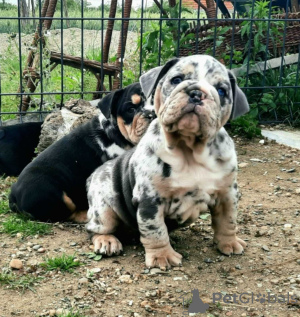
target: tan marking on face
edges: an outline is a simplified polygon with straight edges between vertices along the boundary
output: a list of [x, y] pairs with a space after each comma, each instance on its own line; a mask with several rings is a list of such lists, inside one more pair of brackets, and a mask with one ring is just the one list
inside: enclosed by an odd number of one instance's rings
[[186, 74], [190, 73], [194, 73], [195, 69], [195, 68], [192, 64], [188, 64], [187, 66], [186, 64], [184, 68], [183, 66], [182, 73], [186, 75]]
[[162, 101], [161, 103], [161, 88], [159, 87], [157, 87], [155, 93], [154, 98], [154, 102], [155, 112], [158, 117], [159, 113], [159, 112]]
[[136, 114], [138, 115], [135, 115], [131, 124], [127, 125], [125, 124], [123, 119], [120, 117], [117, 118], [117, 121], [119, 129], [123, 136], [129, 141], [134, 144], [137, 144], [146, 131], [148, 127], [150, 122], [144, 118], [141, 114]]
[[63, 200], [69, 210], [73, 212], [76, 210], [76, 206], [73, 202], [70, 197], [68, 197], [66, 193], [63, 193]]
[[77, 223], [87, 223], [88, 221], [87, 216], [87, 212], [86, 210], [84, 211], [75, 211], [69, 218], [69, 220], [74, 222]]
[[141, 96], [137, 94], [133, 94], [131, 97], [132, 103], [136, 105], [140, 103], [141, 103]]

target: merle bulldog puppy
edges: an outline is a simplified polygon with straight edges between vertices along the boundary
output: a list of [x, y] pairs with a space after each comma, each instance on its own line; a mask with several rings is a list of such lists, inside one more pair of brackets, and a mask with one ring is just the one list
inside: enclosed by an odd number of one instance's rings
[[113, 92], [102, 99], [99, 104], [100, 114], [87, 123], [75, 129], [69, 134], [53, 144], [44, 151], [31, 163], [26, 167], [20, 175], [17, 182], [13, 185], [9, 199], [10, 208], [14, 211], [29, 214], [35, 219], [43, 221], [58, 221], [71, 220], [77, 222], [86, 222], [86, 215], [88, 207], [86, 188], [86, 180], [94, 170], [105, 162], [121, 154], [126, 150], [131, 148], [137, 143], [148, 127], [150, 122], [155, 116], [153, 106], [145, 106], [145, 100], [141, 91], [140, 83], [135, 83], [126, 88]]
[[156, 68], [143, 75], [140, 80], [144, 94], [148, 97], [155, 88], [154, 105], [157, 116], [136, 148], [96, 169], [87, 182], [89, 204], [87, 230], [91, 233], [95, 252], [108, 255], [119, 254], [122, 250], [122, 244], [113, 234], [121, 224], [138, 229], [141, 241], [145, 249], [146, 266], [151, 267], [165, 267], [181, 265], [182, 256], [171, 247], [167, 230], [171, 227], [189, 225], [199, 217], [199, 213], [208, 209], [211, 211], [214, 240], [219, 250], [226, 255], [243, 253], [246, 243], [236, 236], [237, 226], [236, 219], [237, 213], [238, 191], [236, 179], [237, 167], [237, 159], [233, 142], [223, 127], [229, 119], [233, 119], [247, 112], [249, 107], [245, 96], [237, 85], [234, 76], [220, 63], [212, 57], [203, 55], [196, 55], [170, 61], [165, 66]]
[[28, 122], [30, 123], [15, 124], [15, 125], [0, 127], [0, 176], [4, 175], [9, 176], [18, 176], [27, 164], [29, 164], [35, 155], [35, 149], [38, 144], [40, 135], [42, 122]]

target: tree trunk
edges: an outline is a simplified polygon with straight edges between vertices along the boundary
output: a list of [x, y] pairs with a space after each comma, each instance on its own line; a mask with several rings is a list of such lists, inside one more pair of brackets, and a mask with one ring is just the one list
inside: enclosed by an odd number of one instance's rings
[[[20, 0], [20, 4], [21, 6], [20, 10], [21, 14], [21, 17], [29, 17], [29, 12], [28, 7], [26, 3], [26, 0]], [[27, 24], [28, 25], [29, 20], [25, 19], [23, 20], [22, 18], [21, 23], [24, 28]]]
[[[68, 13], [67, 0], [65, 0], [63, 1], [64, 13], [65, 17], [68, 18]], [[70, 28], [70, 22], [67, 18], [66, 22], [67, 28]]]
[[176, 3], [176, 0], [169, 0], [169, 6], [171, 7], [175, 7]]
[[107, 27], [103, 48], [103, 63], [107, 63], [108, 61], [109, 52], [111, 41], [112, 34], [114, 25], [114, 19], [116, 14], [117, 4], [117, 0], [112, 0], [111, 3], [110, 7], [109, 18], [111, 18], [111, 20], [108, 20]]
[[[32, 15], [33, 18], [35, 18], [35, 5], [34, 0], [31, 0]], [[35, 30], [36, 28], [36, 21], [37, 20], [33, 19], [33, 26]]]

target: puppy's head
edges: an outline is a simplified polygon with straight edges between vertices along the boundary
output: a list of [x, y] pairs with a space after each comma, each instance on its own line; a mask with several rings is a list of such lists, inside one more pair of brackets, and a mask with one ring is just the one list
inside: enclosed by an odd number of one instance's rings
[[155, 89], [154, 101], [155, 111], [164, 129], [165, 133], [172, 135], [173, 139], [177, 137], [195, 137], [199, 140], [205, 141], [214, 137], [218, 131], [230, 118], [233, 119], [245, 113], [249, 110], [249, 105], [244, 94], [237, 85], [235, 77], [224, 66], [211, 56], [201, 55], [195, 55], [169, 61], [166, 65], [156, 68], [141, 76], [140, 81], [145, 96], [148, 97]]
[[127, 141], [133, 144], [137, 144], [146, 131], [151, 121], [156, 117], [153, 106], [147, 105], [139, 83], [134, 83], [125, 88], [114, 91], [105, 97], [99, 102], [98, 106], [104, 116], [118, 126], [120, 131]]

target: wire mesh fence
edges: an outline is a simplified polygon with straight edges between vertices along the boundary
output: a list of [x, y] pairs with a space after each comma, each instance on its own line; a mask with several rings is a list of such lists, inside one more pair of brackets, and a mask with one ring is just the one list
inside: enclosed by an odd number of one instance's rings
[[193, 54], [206, 54], [213, 55], [234, 72], [251, 105], [251, 116], [256, 118], [262, 123], [279, 123], [300, 124], [300, 59], [299, 55], [300, 41], [300, 12], [298, 0], [267, 1], [241, 0], [224, 1], [204, 0], [114, 0], [110, 1], [48, 0], [14, 0], [0, 3], [0, 125], [11, 121], [42, 120], [47, 113], [62, 106], [70, 98], [96, 99], [110, 91], [137, 81], [142, 72], [162, 64], [173, 57], [187, 56]]

